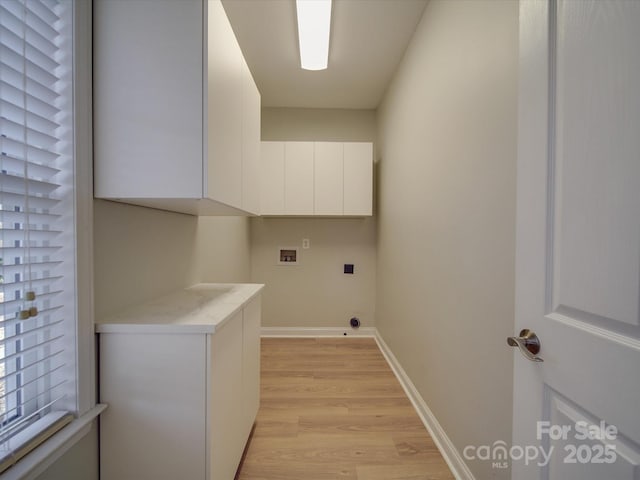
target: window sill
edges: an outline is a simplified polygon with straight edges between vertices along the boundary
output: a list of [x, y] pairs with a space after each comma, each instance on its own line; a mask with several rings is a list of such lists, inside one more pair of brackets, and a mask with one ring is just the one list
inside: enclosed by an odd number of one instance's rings
[[92, 422], [108, 407], [104, 404], [99, 404], [77, 419], [76, 419], [59, 431], [53, 436], [43, 443], [0, 476], [0, 480], [32, 480], [41, 474], [68, 450], [85, 436], [90, 431]]

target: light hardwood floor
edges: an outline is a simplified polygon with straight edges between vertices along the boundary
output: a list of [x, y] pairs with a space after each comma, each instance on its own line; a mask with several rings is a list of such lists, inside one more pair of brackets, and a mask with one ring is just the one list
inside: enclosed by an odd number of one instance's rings
[[245, 457], [236, 477], [237, 480], [315, 480], [344, 479], [371, 480], [437, 480], [454, 478], [373, 339], [348, 337], [344, 338], [262, 338], [261, 404], [253, 434], [245, 452]]

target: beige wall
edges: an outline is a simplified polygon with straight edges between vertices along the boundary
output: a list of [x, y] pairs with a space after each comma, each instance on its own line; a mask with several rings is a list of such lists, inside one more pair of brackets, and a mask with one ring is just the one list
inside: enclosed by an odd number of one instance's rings
[[94, 279], [96, 319], [130, 305], [143, 302], [152, 298], [193, 283], [196, 279], [194, 270], [197, 224], [197, 217], [105, 201], [96, 200], [94, 207]]
[[[512, 390], [512, 351], [505, 344], [505, 338], [512, 334], [514, 309], [515, 199], [518, 15], [518, 2], [493, 0], [431, 0], [379, 111], [379, 179], [377, 327], [460, 452], [467, 445], [491, 445], [495, 440], [511, 440]], [[477, 479], [509, 478], [509, 472], [491, 468], [491, 462], [469, 462]]]
[[200, 281], [213, 282], [248, 282], [250, 274], [249, 219], [240, 217], [198, 217], [111, 202], [96, 200], [94, 207], [94, 244], [95, 310], [97, 319], [132, 304], [139, 303]]
[[199, 217], [197, 221], [197, 228], [194, 273], [199, 282], [228, 283], [245, 283], [250, 281], [251, 268], [250, 221], [248, 217]]
[[375, 141], [376, 129], [376, 118], [374, 110], [329, 109], [304, 108], [262, 108], [261, 115], [261, 135], [263, 141]]
[[[251, 281], [267, 284], [263, 296], [263, 326], [294, 327], [348, 327], [349, 318], [359, 316], [363, 326], [374, 326], [375, 292], [375, 218], [351, 219], [256, 218], [251, 220], [251, 252], [252, 260]], [[262, 108], [262, 140], [335, 141], [375, 141], [376, 129], [375, 111], [369, 110]], [[298, 246], [302, 255], [300, 266], [280, 266], [276, 264], [278, 246]], [[343, 263], [354, 263], [355, 275], [344, 275]], [[302, 238], [310, 239], [311, 249], [301, 250]]]
[[88, 434], [84, 437], [54, 463], [43, 473], [37, 477], [37, 480], [96, 480], [99, 478], [98, 447], [98, 433], [97, 422], [94, 422]]
[[[361, 320], [363, 326], [374, 326], [375, 288], [375, 227], [373, 221], [358, 219], [252, 219], [252, 281], [266, 284], [262, 304], [263, 326], [292, 327], [348, 327], [350, 317], [355, 316]], [[300, 265], [277, 265], [277, 251], [280, 246], [299, 246]], [[355, 265], [354, 275], [344, 275], [343, 268], [344, 263], [351, 263]], [[310, 249], [304, 251], [301, 247], [303, 237], [310, 239]]]

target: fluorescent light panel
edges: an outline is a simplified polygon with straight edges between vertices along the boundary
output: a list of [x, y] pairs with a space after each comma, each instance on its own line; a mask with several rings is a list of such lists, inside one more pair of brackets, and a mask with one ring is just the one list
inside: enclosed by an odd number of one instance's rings
[[301, 68], [308, 70], [322, 70], [327, 68], [328, 58], [331, 14], [332, 0], [296, 0], [299, 43], [300, 48]]

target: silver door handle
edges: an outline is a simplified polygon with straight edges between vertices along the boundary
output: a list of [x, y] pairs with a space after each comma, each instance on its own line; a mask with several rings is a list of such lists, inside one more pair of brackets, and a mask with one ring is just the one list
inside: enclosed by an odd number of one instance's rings
[[537, 356], [541, 347], [540, 341], [534, 332], [527, 329], [522, 329], [518, 337], [508, 337], [507, 340], [508, 345], [519, 348], [520, 352], [529, 360], [535, 362], [543, 362], [543, 359]]

